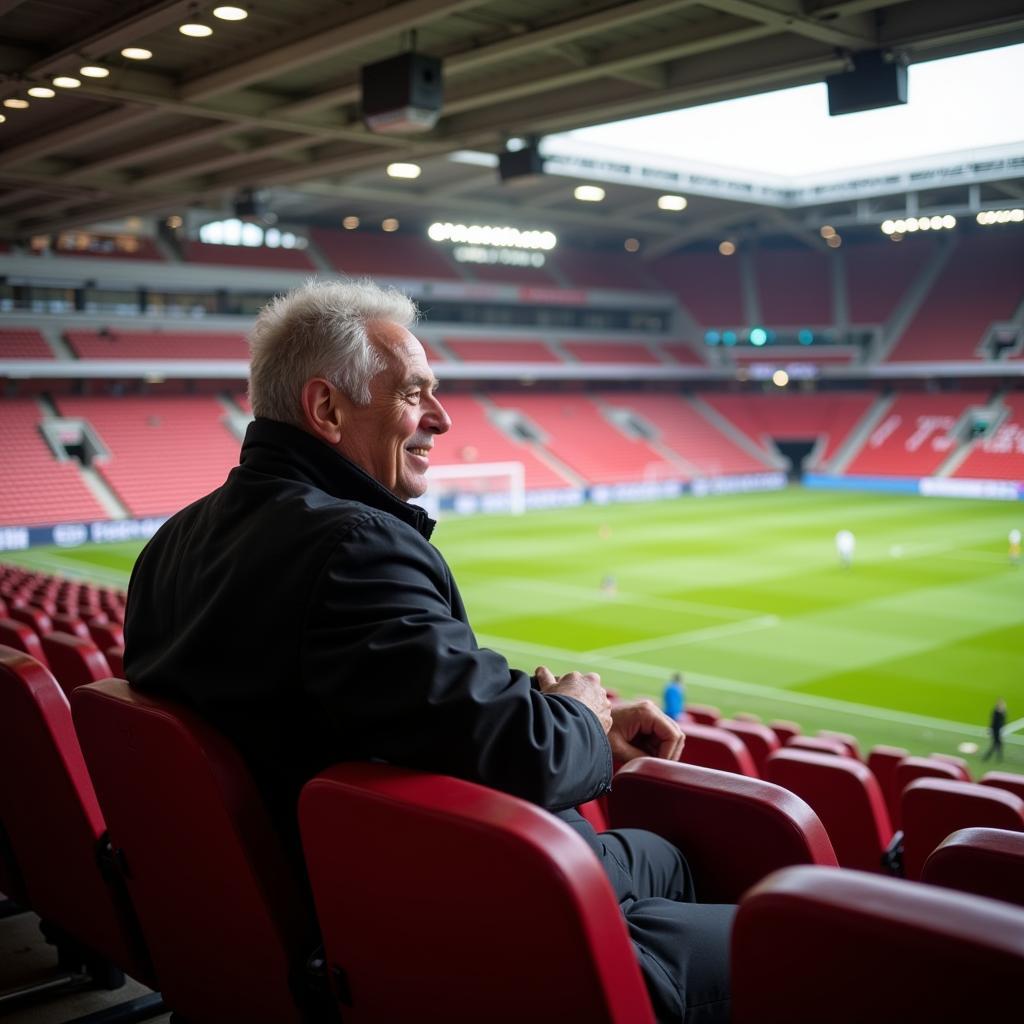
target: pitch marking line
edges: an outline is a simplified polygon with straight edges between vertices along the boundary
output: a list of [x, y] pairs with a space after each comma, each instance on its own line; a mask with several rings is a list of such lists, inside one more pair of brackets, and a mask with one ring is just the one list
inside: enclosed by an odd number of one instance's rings
[[[688, 671], [687, 676], [708, 688], [772, 699], [796, 705], [828, 710], [886, 722], [896, 722], [922, 729], [934, 729], [971, 737], [987, 737], [988, 730], [975, 724], [965, 724], [838, 699], [804, 694], [776, 687]], [[535, 644], [478, 632], [478, 639], [483, 645], [501, 650], [515, 650], [531, 657], [558, 659], [577, 669], [584, 653], [555, 647]], [[612, 671], [619, 671], [663, 681], [677, 670], [674, 666], [666, 667], [599, 656], [588, 660]], [[1024, 737], [1009, 736], [1007, 742], [1024, 745]]]
[[128, 581], [130, 573], [97, 566], [92, 563], [84, 564], [80, 561], [53, 554], [44, 555], [32, 553], [29, 558], [18, 558], [21, 552], [6, 552], [4, 557], [11, 556], [11, 560], [27, 568], [51, 568], [66, 576], [90, 582], [101, 580], [106, 584], [124, 588]]
[[646, 640], [630, 642], [580, 652], [580, 656], [587, 658], [614, 657], [639, 653], [646, 651], [688, 644], [770, 628], [779, 624], [780, 618], [775, 615], [766, 615], [736, 622], [666, 635]]
[[1002, 732], [1005, 734], [1012, 733], [1024, 727], [1024, 716], [1004, 726]]

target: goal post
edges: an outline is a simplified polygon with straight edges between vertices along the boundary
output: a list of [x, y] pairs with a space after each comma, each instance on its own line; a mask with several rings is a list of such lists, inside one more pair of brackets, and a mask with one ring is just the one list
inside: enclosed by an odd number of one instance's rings
[[428, 490], [418, 501], [435, 517], [446, 512], [469, 514], [480, 512], [496, 512], [522, 514], [526, 509], [525, 486], [525, 469], [522, 462], [508, 462], [455, 464], [434, 466], [429, 469], [427, 476]]

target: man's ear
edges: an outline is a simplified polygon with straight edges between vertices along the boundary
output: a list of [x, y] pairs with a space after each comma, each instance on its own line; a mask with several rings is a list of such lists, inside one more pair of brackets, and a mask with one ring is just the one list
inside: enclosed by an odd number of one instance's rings
[[343, 397], [342, 393], [323, 378], [312, 378], [303, 385], [300, 398], [303, 418], [307, 430], [333, 446], [341, 441], [344, 420]]

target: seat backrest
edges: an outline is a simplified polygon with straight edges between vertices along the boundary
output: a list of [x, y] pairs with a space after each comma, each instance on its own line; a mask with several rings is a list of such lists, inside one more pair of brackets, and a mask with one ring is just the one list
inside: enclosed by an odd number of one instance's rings
[[934, 761], [938, 761], [951, 766], [957, 771], [959, 780], [968, 782], [972, 781], [968, 763], [964, 758], [950, 754], [934, 752], [928, 755], [928, 759]]
[[858, 739], [853, 735], [845, 732], [840, 732], [832, 730], [820, 729], [817, 735], [822, 738], [830, 740], [835, 740], [843, 745], [848, 756], [860, 759], [861, 755]]
[[765, 761], [779, 747], [779, 742], [772, 730], [762, 724], [740, 719], [720, 719], [716, 727], [736, 735], [746, 747], [752, 758], [759, 775], [763, 777]]
[[687, 703], [685, 707], [686, 712], [690, 715], [694, 722], [705, 725], [714, 725], [721, 716], [719, 708], [709, 705]]
[[891, 824], [878, 783], [865, 764], [850, 757], [840, 758], [792, 748], [784, 748], [771, 755], [766, 762], [765, 779], [794, 792], [809, 804], [821, 820], [831, 840], [839, 864], [844, 867], [882, 873], [881, 857], [892, 835]]
[[954, 766], [943, 761], [925, 757], [907, 756], [898, 762], [893, 772], [893, 787], [897, 804], [897, 810], [894, 822], [895, 827], [903, 827], [902, 794], [909, 783], [919, 778], [937, 778], [961, 781], [960, 774]]
[[1024, 798], [1024, 775], [1001, 771], [990, 771], [985, 773], [979, 781], [983, 785], [1004, 789]]
[[904, 834], [904, 869], [907, 878], [917, 879], [928, 856], [942, 841], [955, 831], [970, 827], [987, 827], [1024, 831], [1024, 800], [1014, 794], [992, 787], [941, 778], [923, 777], [911, 782], [902, 793], [901, 812]]
[[105, 656], [112, 676], [116, 678], [123, 678], [124, 674], [124, 649], [120, 646], [111, 646], [104, 651]]
[[928, 856], [921, 873], [921, 881], [1014, 903], [1024, 907], [1024, 832], [977, 827], [958, 830], [949, 836]]
[[601, 866], [583, 840], [564, 823], [522, 800], [466, 781], [379, 764], [355, 763], [335, 766], [305, 785], [300, 800], [300, 820], [305, 854], [330, 970], [338, 966], [345, 1024], [410, 1021], [462, 1024], [573, 1020], [622, 1024], [653, 1024], [654, 1017], [615, 896]]
[[50, 669], [67, 696], [78, 686], [110, 677], [110, 668], [104, 655], [91, 640], [56, 631], [42, 637], [41, 643]]
[[775, 719], [768, 722], [768, 726], [773, 732], [781, 745], [785, 745], [793, 738], [801, 734], [802, 730], [801, 726], [796, 722], [788, 720]]
[[0, 817], [24, 887], [26, 899], [33, 910], [137, 978], [153, 986], [153, 973], [123, 893], [101, 877], [97, 847], [106, 828], [72, 723], [67, 699], [48, 670], [22, 652], [0, 645]]
[[842, 757], [850, 757], [848, 747], [837, 739], [832, 739], [821, 736], [796, 735], [786, 744], [786, 748], [805, 750], [818, 753]]
[[122, 680], [111, 679], [77, 688], [71, 698], [75, 723], [115, 848], [126, 866], [128, 888], [146, 935], [167, 1005], [189, 1021], [243, 1020], [255, 1024], [287, 1024], [301, 1018], [289, 990], [289, 971], [308, 953], [304, 903], [262, 801], [237, 751], [216, 731], [182, 706], [135, 692]]
[[732, 772], [757, 778], [758, 774], [755, 764], [746, 746], [736, 735], [723, 729], [691, 722], [684, 730], [686, 739], [680, 758], [681, 762]]
[[896, 785], [896, 768], [901, 761], [909, 756], [909, 751], [903, 748], [884, 745], [875, 745], [868, 753], [867, 764], [881, 787], [893, 826], [899, 828], [899, 801], [900, 793]]
[[45, 667], [47, 662], [39, 637], [31, 627], [19, 621], [12, 619], [0, 619], [0, 644], [12, 648], [28, 655]]
[[31, 605], [20, 605], [10, 609], [10, 617], [19, 622], [23, 623], [33, 629], [40, 638], [52, 631], [53, 627], [51, 617], [44, 611]]
[[704, 902], [735, 902], [748, 887], [778, 868], [796, 864], [838, 865], [824, 826], [807, 803], [783, 787], [739, 774], [651, 758], [640, 758], [625, 765], [616, 775], [609, 799], [612, 828], [643, 828], [663, 836], [684, 852], [699, 884], [699, 898]]
[[733, 714], [732, 719], [736, 721], [753, 723], [758, 724], [763, 721], [760, 715], [750, 712], [740, 711]]
[[1012, 905], [929, 886], [852, 871], [837, 872], [799, 866], [775, 873], [749, 892], [740, 904], [732, 936], [732, 1023], [739, 1024], [864, 1024], [871, 1021], [906, 1022], [1009, 1020], [1019, 1015], [1020, 980], [1024, 975], [1024, 911]]
[[112, 646], [124, 647], [124, 635], [123, 628], [120, 623], [108, 621], [99, 623], [95, 616], [89, 623], [88, 628], [92, 638], [98, 648], [105, 650]]
[[58, 612], [51, 616], [53, 630], [87, 639], [91, 639], [89, 628], [84, 621], [75, 615]]

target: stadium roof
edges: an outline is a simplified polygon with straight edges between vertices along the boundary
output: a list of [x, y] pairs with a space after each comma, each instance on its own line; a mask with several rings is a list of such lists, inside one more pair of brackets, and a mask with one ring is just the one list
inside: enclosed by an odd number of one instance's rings
[[[590, 125], [814, 82], [848, 67], [851, 53], [880, 47], [912, 63], [1024, 41], [1024, 10], [1018, 0], [601, 0], [360, 0], [342, 5], [326, 0], [261, 0], [243, 21], [221, 23], [199, 8], [213, 35], [188, 39], [177, 28], [198, 10], [193, 0], [139, 0], [112, 5], [104, 0], [0, 0], [0, 100], [28, 100], [28, 108], [0, 107], [0, 237], [17, 238], [136, 215], [182, 213], [186, 207], [227, 210], [239, 189], [270, 188], [273, 208], [282, 219], [336, 223], [349, 212], [367, 219], [392, 215], [416, 221], [459, 218], [543, 226], [600, 243], [637, 235], [654, 253], [728, 230], [790, 233], [813, 245], [812, 226], [822, 218], [875, 225], [881, 212], [898, 206], [885, 198], [911, 189], [923, 209], [964, 205], [971, 186], [974, 205], [1022, 192], [1024, 161], [1016, 150], [984, 155], [987, 170], [971, 167], [935, 177], [885, 183], [873, 192], [823, 194], [800, 216], [786, 208], [806, 205], [797, 199], [738, 192], [723, 175], [724, 189], [697, 188], [708, 168], [674, 167], [690, 200], [685, 219], [666, 217], [652, 203], [652, 192], [674, 184], [647, 161], [624, 173], [622, 156], [550, 139], [546, 144], [556, 158], [546, 175], [513, 188], [498, 182], [493, 157], [512, 135], [550, 135]], [[373, 134], [363, 125], [359, 108], [361, 67], [411, 48], [443, 58], [446, 100], [435, 128], [415, 135]], [[602, 183], [607, 195], [599, 214], [575, 200], [565, 177]], [[424, 171], [415, 182], [394, 180], [384, 170], [392, 161], [415, 161]], [[120, 56], [126, 46], [145, 47], [153, 56], [141, 62]], [[87, 63], [111, 70], [104, 79], [79, 74]], [[55, 90], [53, 98], [29, 97], [29, 87]], [[81, 84], [67, 89], [52, 79], [71, 75]]]

